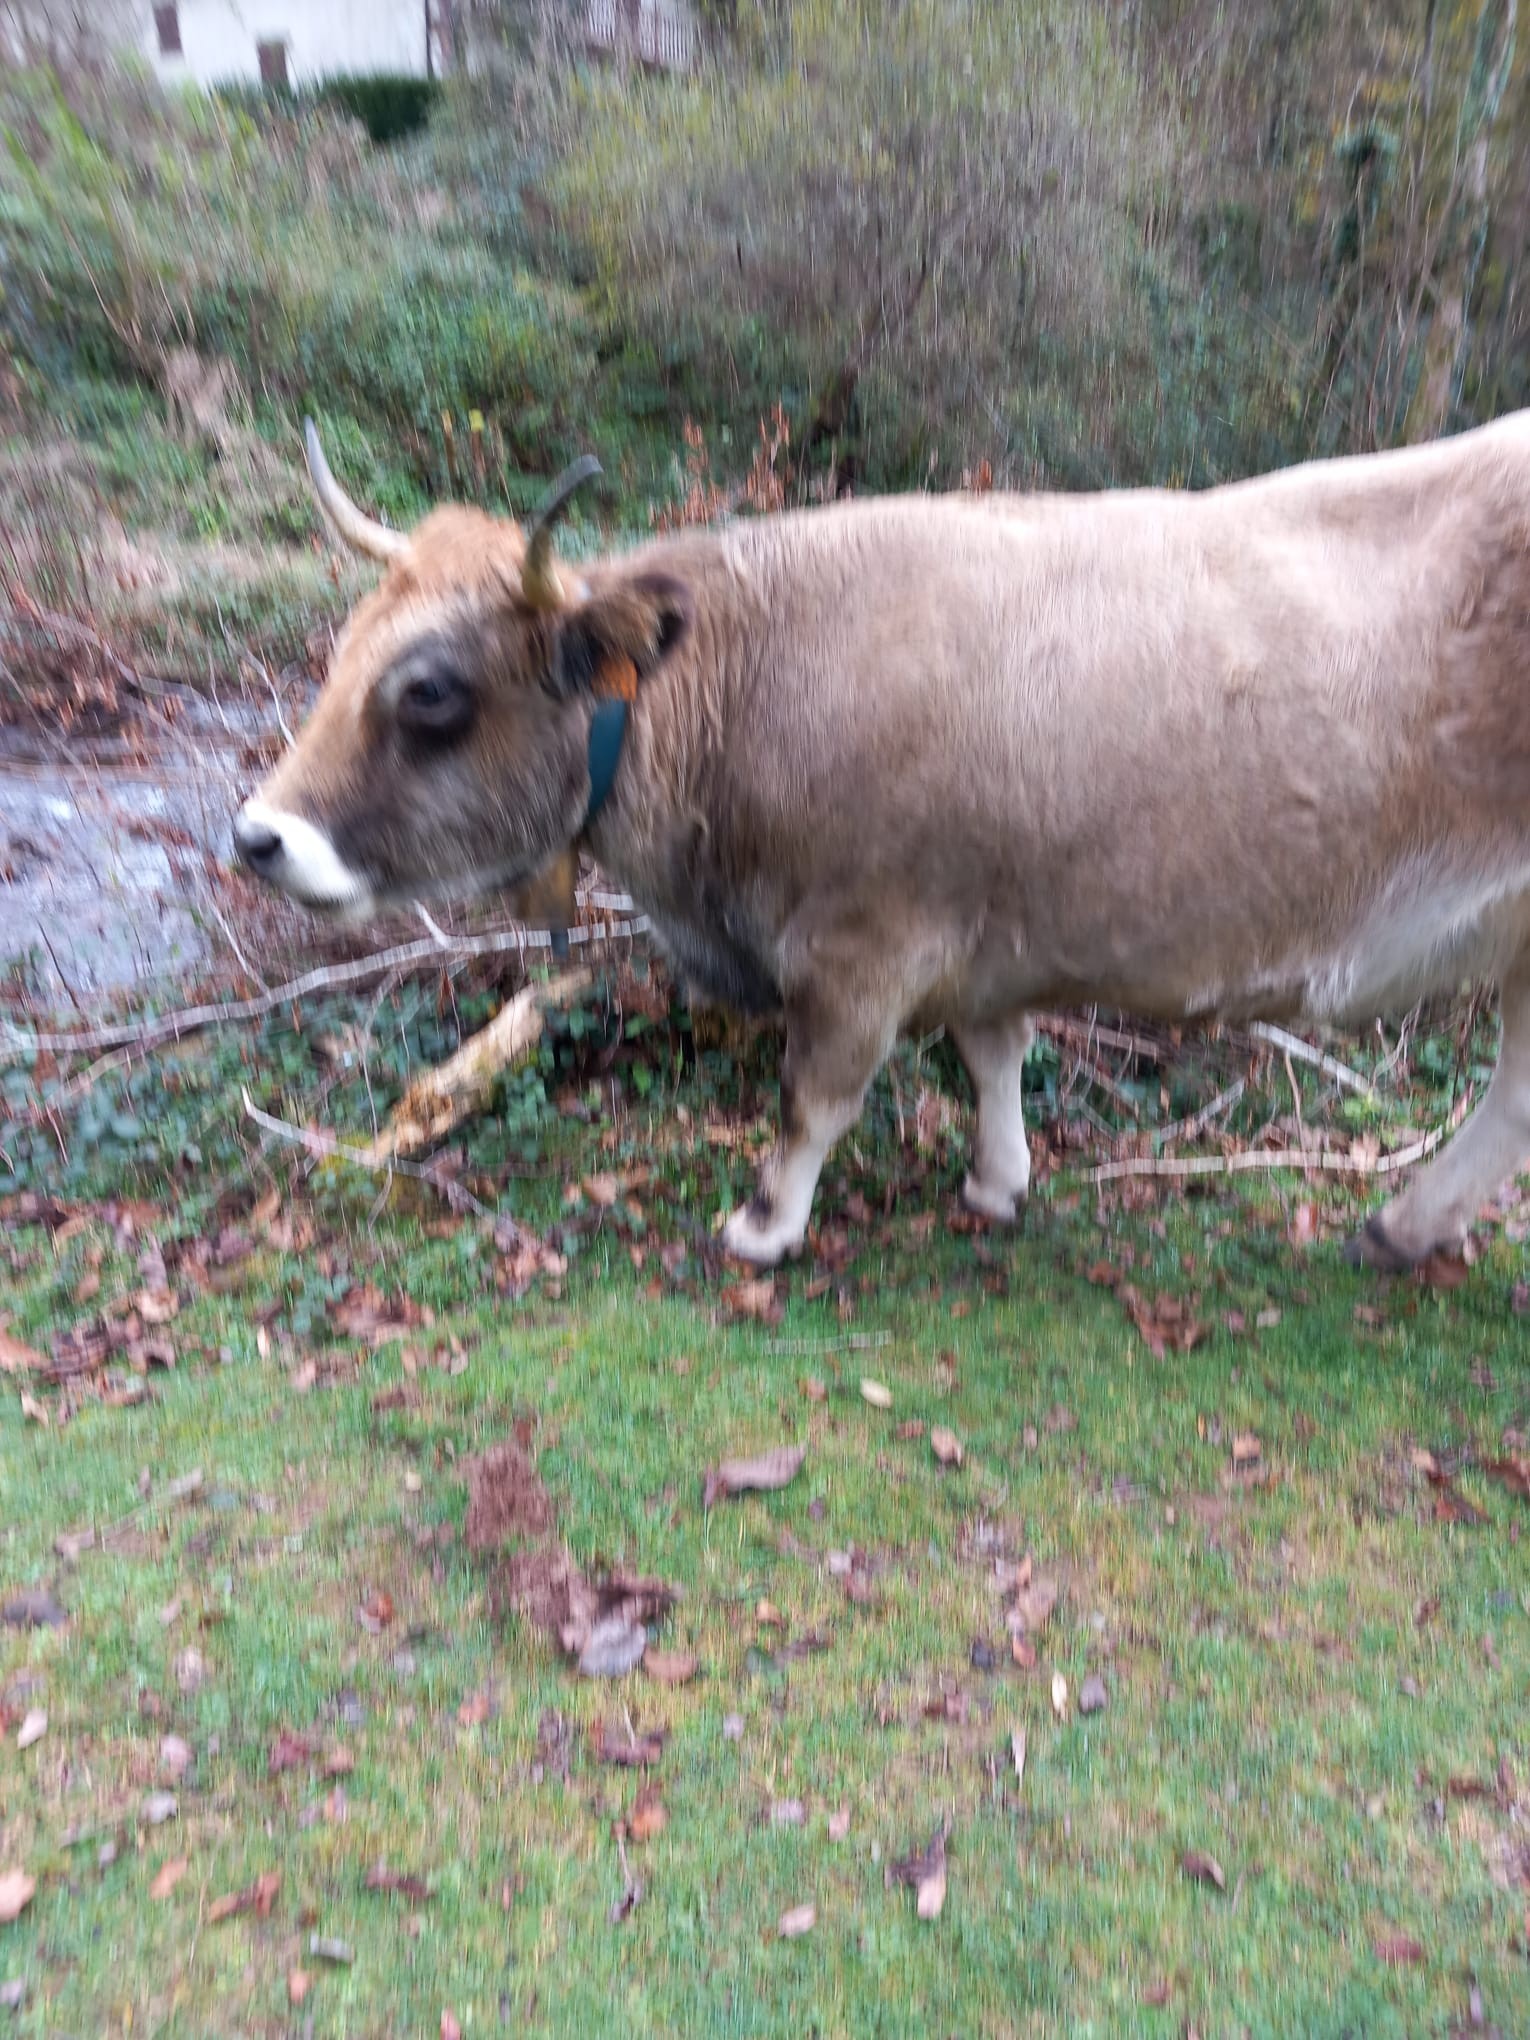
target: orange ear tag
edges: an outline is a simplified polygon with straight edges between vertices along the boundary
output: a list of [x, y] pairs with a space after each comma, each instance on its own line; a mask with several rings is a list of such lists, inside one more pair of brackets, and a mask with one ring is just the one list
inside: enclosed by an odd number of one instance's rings
[[594, 691], [601, 697], [633, 703], [637, 698], [638, 672], [634, 661], [620, 654], [608, 653], [602, 660], [594, 677]]

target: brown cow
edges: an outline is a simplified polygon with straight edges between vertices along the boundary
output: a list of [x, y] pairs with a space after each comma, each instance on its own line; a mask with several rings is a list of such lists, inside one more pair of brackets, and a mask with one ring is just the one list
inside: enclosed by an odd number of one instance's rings
[[902, 1026], [949, 1025], [978, 1093], [977, 1141], [966, 1200], [992, 1219], [1011, 1219], [1029, 1183], [1020, 1071], [1036, 1008], [1095, 1000], [1153, 1015], [1357, 1021], [1475, 979], [1501, 987], [1504, 1049], [1494, 1080], [1469, 1127], [1365, 1228], [1356, 1257], [1398, 1267], [1461, 1235], [1485, 1198], [1530, 1152], [1530, 412], [1434, 446], [1305, 467], [1206, 493], [874, 500], [669, 537], [574, 572], [552, 562], [545, 519], [531, 536], [471, 511], [440, 510], [407, 539], [364, 518], [309, 449], [322, 501], [346, 537], [390, 561], [381, 586], [351, 617], [312, 720], [235, 825], [241, 855], [308, 905], [356, 914], [423, 896], [511, 885], [580, 841], [637, 897], [681, 971], [714, 999], [786, 1013], [781, 1144], [724, 1237], [735, 1253], [768, 1264], [801, 1243], [821, 1165]]

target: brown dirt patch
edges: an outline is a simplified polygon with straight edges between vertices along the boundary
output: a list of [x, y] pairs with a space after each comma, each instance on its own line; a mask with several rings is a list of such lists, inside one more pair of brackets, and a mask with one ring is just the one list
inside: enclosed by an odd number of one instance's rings
[[528, 1452], [516, 1442], [506, 1441], [492, 1447], [468, 1464], [469, 1501], [464, 1534], [470, 1550], [481, 1553], [499, 1551], [512, 1542], [545, 1537], [555, 1525], [553, 1507]]

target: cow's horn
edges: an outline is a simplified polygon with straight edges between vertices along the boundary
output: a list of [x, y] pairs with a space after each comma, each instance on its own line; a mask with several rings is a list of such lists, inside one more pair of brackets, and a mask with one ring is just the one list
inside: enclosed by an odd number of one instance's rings
[[406, 551], [408, 541], [404, 536], [366, 515], [343, 491], [335, 479], [323, 452], [313, 419], [304, 418], [304, 437], [308, 469], [316, 499], [322, 511], [341, 538], [356, 551], [379, 560], [391, 560]]
[[552, 527], [577, 489], [587, 481], [603, 473], [600, 464], [591, 454], [574, 461], [554, 482], [531, 522], [522, 574], [522, 593], [526, 602], [536, 609], [557, 609], [565, 602], [565, 590], [552, 559]]

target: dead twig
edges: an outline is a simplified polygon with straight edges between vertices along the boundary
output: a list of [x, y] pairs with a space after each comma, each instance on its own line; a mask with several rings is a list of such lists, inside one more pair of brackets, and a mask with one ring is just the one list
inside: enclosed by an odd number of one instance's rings
[[365, 1149], [356, 1148], [319, 1129], [302, 1127], [257, 1108], [246, 1087], [240, 1092], [246, 1117], [264, 1131], [287, 1144], [300, 1147], [314, 1160], [340, 1159], [372, 1172], [401, 1173], [428, 1184], [451, 1204], [464, 1206], [481, 1218], [492, 1221], [495, 1215], [462, 1185], [430, 1165], [415, 1164], [395, 1156], [376, 1157]]
[[[0, 1030], [0, 1063], [16, 1063], [42, 1052], [69, 1054], [125, 1047], [146, 1051], [202, 1031], [246, 1023], [318, 992], [356, 985], [392, 972], [405, 973], [417, 965], [465, 962], [484, 957], [552, 947], [548, 930], [518, 927], [481, 936], [452, 938], [444, 951], [438, 938], [420, 939], [341, 964], [317, 967], [269, 991], [241, 1001], [208, 1004], [182, 1009], [159, 1017], [69, 1032], [29, 1033], [8, 1022]], [[596, 946], [627, 940], [648, 932], [650, 924], [644, 915], [612, 927], [575, 927], [568, 931], [569, 943]]]
[[1371, 1080], [1299, 1037], [1272, 1023], [1254, 1022], [1248, 1028], [1249, 1037], [1264, 1042], [1317, 1069], [1342, 1087], [1364, 1094], [1371, 1094], [1374, 1088]]
[[1194, 1138], [1216, 1119], [1236, 1105], [1246, 1093], [1247, 1080], [1240, 1078], [1194, 1113], [1155, 1132], [1154, 1137], [1161, 1148], [1173, 1141]]
[[364, 1151], [370, 1166], [414, 1152], [440, 1139], [484, 1101], [501, 1073], [525, 1057], [542, 1037], [548, 1007], [568, 1005], [592, 984], [588, 969], [576, 969], [523, 989], [482, 1029], [468, 1039], [446, 1062], [432, 1069], [412, 1083], [392, 1113], [388, 1123]]
[[1445, 1137], [1445, 1129], [1435, 1128], [1408, 1147], [1372, 1160], [1332, 1151], [1313, 1152], [1296, 1149], [1241, 1151], [1225, 1156], [1178, 1158], [1136, 1158], [1106, 1164], [1088, 1173], [1086, 1180], [1093, 1184], [1131, 1177], [1176, 1178], [1234, 1174], [1253, 1170], [1318, 1169], [1335, 1173], [1368, 1176], [1390, 1174], [1427, 1156]]

